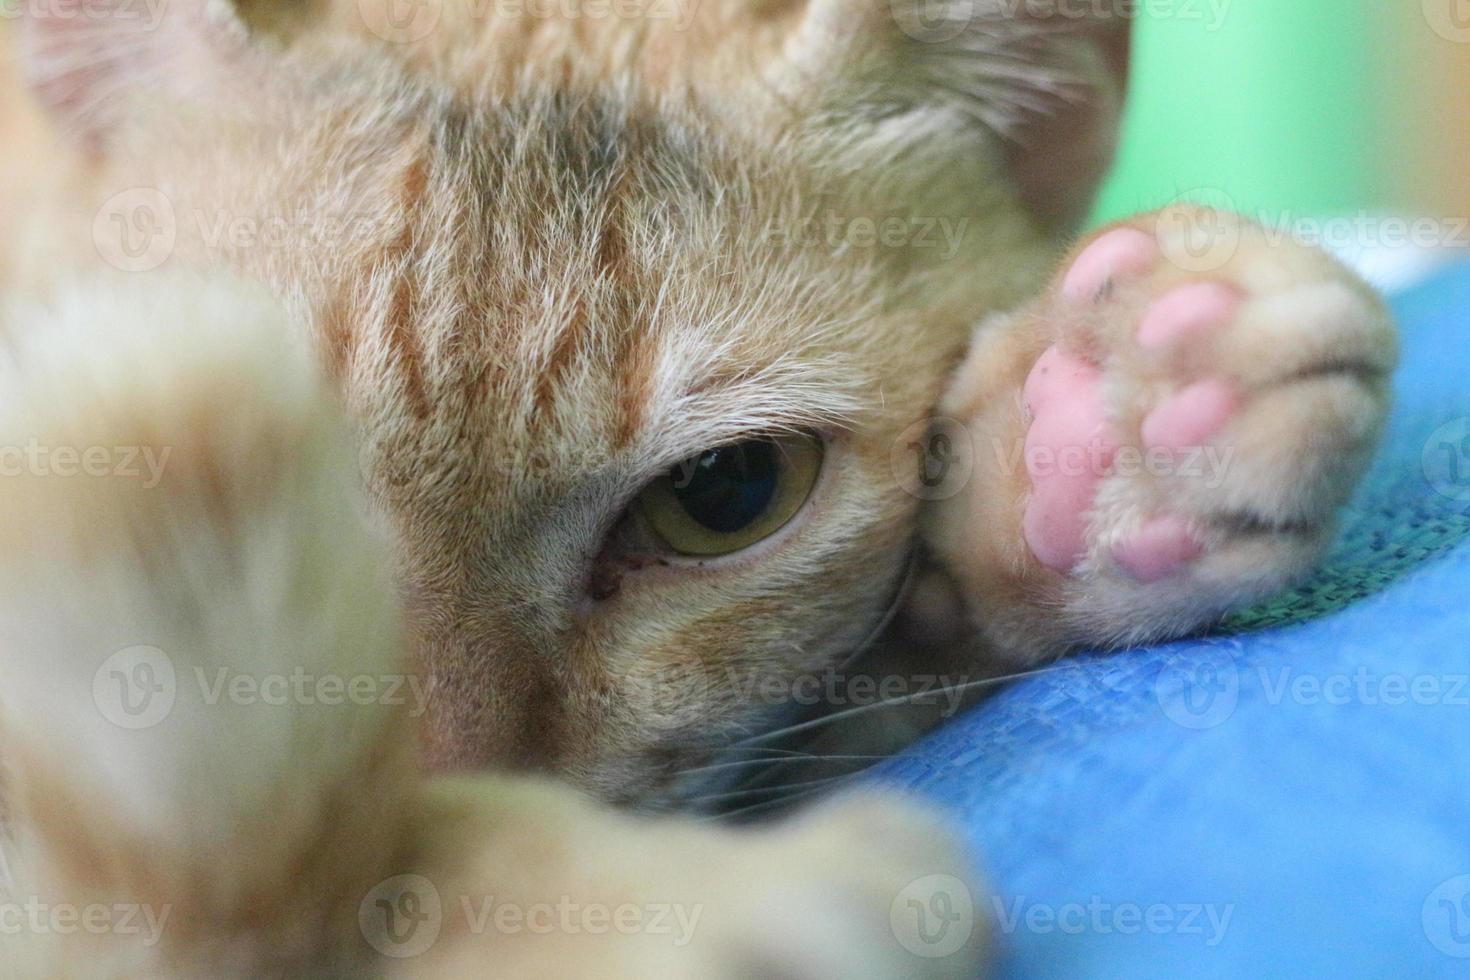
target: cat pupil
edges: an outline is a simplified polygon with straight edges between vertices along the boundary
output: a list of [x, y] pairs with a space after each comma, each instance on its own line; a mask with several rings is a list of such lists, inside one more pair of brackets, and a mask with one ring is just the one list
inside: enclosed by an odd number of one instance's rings
[[758, 440], [711, 450], [700, 455], [689, 469], [677, 468], [670, 473], [676, 497], [687, 513], [701, 525], [718, 533], [735, 533], [747, 527], [761, 516], [769, 507], [777, 489], [779, 470], [778, 450], [774, 441]]

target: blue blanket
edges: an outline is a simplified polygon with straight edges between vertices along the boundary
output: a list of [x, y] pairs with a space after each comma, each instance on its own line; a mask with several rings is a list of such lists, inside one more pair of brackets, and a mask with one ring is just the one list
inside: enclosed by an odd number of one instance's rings
[[1460, 265], [1395, 298], [1406, 349], [1385, 449], [1345, 518], [1339, 542], [1325, 570], [1307, 588], [1234, 619], [1215, 636], [1103, 657], [1083, 657], [1015, 684], [878, 770], [878, 775], [957, 810], [983, 857], [995, 895], [974, 896], [975, 908], [996, 923], [1006, 978], [1159, 978], [1466, 977], [1470, 975], [1470, 266]]

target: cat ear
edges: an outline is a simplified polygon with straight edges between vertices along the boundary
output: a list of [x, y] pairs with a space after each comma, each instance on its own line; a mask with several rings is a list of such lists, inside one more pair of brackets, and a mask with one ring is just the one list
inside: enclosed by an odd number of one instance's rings
[[247, 47], [246, 30], [231, 5], [221, 0], [51, 0], [44, 4], [28, 4], [20, 25], [17, 50], [24, 78], [42, 106], [56, 119], [62, 131], [87, 143], [99, 143], [143, 99], [158, 97], [191, 98], [201, 96], [228, 77]]
[[1065, 230], [1082, 220], [1114, 152], [1124, 97], [1134, 0], [1097, 4], [1050, 0], [807, 0], [805, 13], [784, 51], [789, 65], [780, 83], [817, 97], [822, 118], [850, 127], [867, 123], [881, 128], [884, 137], [932, 150], [975, 153], [977, 139], [995, 148], [1020, 200], [1046, 227]]

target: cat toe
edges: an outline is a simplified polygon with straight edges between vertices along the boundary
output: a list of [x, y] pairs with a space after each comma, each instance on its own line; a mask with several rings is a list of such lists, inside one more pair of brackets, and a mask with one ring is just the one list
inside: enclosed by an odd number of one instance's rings
[[1234, 386], [1222, 379], [1207, 379], [1186, 386], [1164, 399], [1144, 417], [1140, 431], [1141, 439], [1145, 450], [1166, 450], [1172, 452], [1191, 450], [1203, 445], [1223, 430], [1240, 408], [1241, 397]]
[[1026, 436], [1024, 455], [1032, 490], [1021, 525], [1028, 546], [1038, 561], [1054, 571], [1068, 572], [1087, 552], [1087, 520], [1099, 483], [1109, 467], [1119, 442], [1111, 430], [1101, 391], [1101, 373], [1098, 367], [1053, 345], [1037, 360], [1022, 394], [1032, 422]]
[[1180, 286], [1166, 293], [1153, 303], [1142, 318], [1137, 333], [1138, 344], [1146, 350], [1156, 350], [1180, 344], [1225, 326], [1233, 320], [1243, 300], [1239, 291], [1224, 282], [1206, 281]]
[[1112, 548], [1113, 562], [1136, 581], [1142, 584], [1157, 582], [1175, 575], [1204, 554], [1204, 547], [1185, 518], [1175, 515], [1169, 515], [1149, 519]]
[[1161, 250], [1153, 236], [1132, 227], [1121, 227], [1103, 234], [1081, 252], [1063, 279], [1062, 290], [1065, 297], [1076, 302], [1096, 301], [1101, 297], [1109, 283], [1118, 278], [1141, 275], [1150, 270], [1161, 256]]

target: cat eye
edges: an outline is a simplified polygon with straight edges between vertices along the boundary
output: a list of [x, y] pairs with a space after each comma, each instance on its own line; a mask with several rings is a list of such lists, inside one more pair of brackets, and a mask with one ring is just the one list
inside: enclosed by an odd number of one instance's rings
[[635, 506], [650, 530], [671, 550], [684, 555], [709, 557], [734, 553], [765, 539], [786, 525], [802, 508], [818, 479], [824, 454], [822, 441], [811, 434], [750, 439], [713, 449], [681, 461], [644, 490]]

